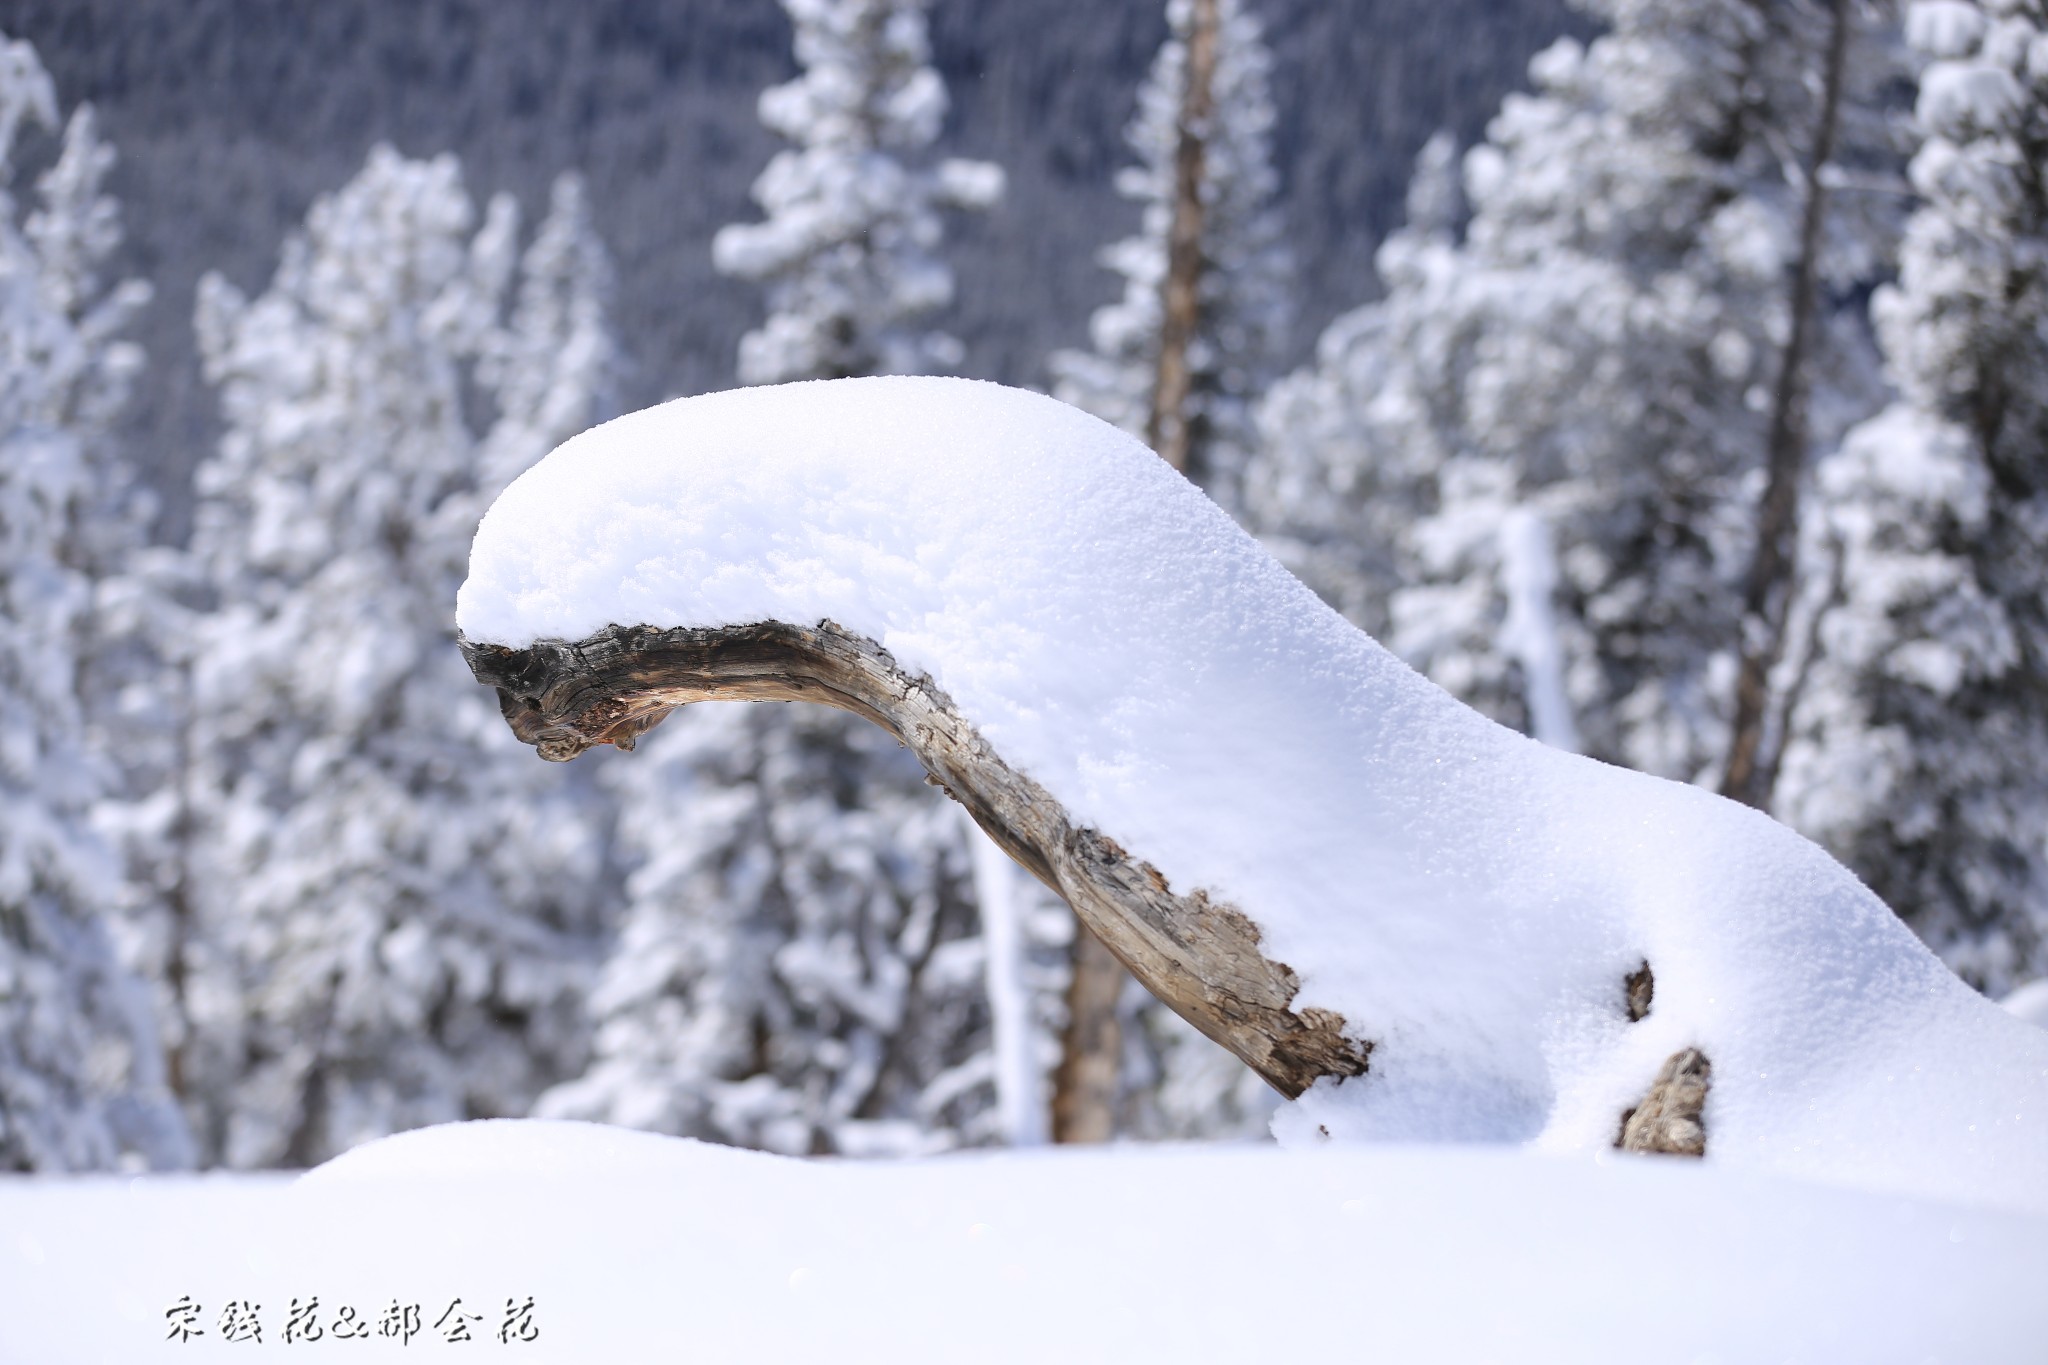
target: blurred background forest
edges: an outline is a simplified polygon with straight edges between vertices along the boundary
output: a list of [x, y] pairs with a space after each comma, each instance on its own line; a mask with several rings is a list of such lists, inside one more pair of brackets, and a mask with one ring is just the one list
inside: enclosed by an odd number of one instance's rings
[[[247, 292], [260, 289], [315, 198], [344, 184], [379, 141], [415, 158], [454, 152], [473, 195], [511, 192], [532, 213], [565, 168], [584, 176], [604, 241], [622, 280], [610, 319], [631, 362], [619, 397], [625, 409], [733, 384], [736, 342], [762, 310], [758, 290], [714, 271], [708, 244], [718, 228], [752, 213], [749, 186], [781, 142], [755, 116], [759, 91], [796, 73], [789, 18], [773, 0], [603, 0], [572, 6], [541, 0], [443, 0], [282, 6], [257, 0], [4, 0], [0, 30], [34, 44], [66, 103], [91, 102], [119, 156], [107, 188], [124, 206], [125, 239], [107, 269], [152, 280], [159, 298], [131, 330], [153, 359], [126, 417], [136, 453], [164, 494], [168, 535], [181, 536], [189, 474], [220, 428], [216, 400], [200, 377], [189, 317], [198, 276], [215, 269]], [[1116, 282], [1094, 263], [1098, 248], [1135, 225], [1138, 211], [1113, 189], [1140, 83], [1166, 34], [1165, 6], [1145, 0], [1010, 0], [936, 5], [930, 12], [931, 55], [952, 103], [933, 152], [994, 160], [1011, 179], [1009, 211], [954, 223], [946, 251], [959, 285], [946, 325], [968, 346], [962, 374], [1042, 387], [1047, 353], [1071, 343]], [[1278, 0], [1262, 9], [1267, 41], [1289, 77], [1274, 87], [1276, 194], [1299, 265], [1304, 314], [1288, 339], [1290, 359], [1306, 354], [1323, 322], [1373, 291], [1372, 248], [1397, 221], [1414, 153], [1441, 127], [1475, 139], [1540, 46], [1593, 25], [1559, 0], [1404, 0], [1366, 4]]]
[[789, 1152], [887, 1154], [1053, 1139], [1261, 1139], [1274, 1100], [1244, 1068], [1154, 1003], [871, 728], [804, 708], [694, 706], [629, 754], [546, 768], [510, 737], [453, 648], [452, 604], [476, 518], [519, 471], [592, 421], [666, 398], [745, 383], [889, 372], [956, 373], [1048, 390], [1148, 439], [1343, 613], [1464, 700], [1543, 741], [1723, 792], [1787, 820], [1850, 864], [1970, 983], [2001, 997], [2048, 973], [2048, 187], [2048, 18], [2038, 0], [591, 0], [329, 0], [0, 0], [0, 299], [0, 714], [0, 1170], [306, 1166], [385, 1132], [464, 1117], [534, 1113], [614, 1122]]

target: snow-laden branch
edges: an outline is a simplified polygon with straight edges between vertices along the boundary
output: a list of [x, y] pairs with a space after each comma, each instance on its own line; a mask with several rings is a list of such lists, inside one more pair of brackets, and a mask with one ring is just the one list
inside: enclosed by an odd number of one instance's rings
[[572, 645], [539, 643], [520, 650], [469, 643], [466, 651], [479, 680], [498, 688], [513, 731], [550, 759], [567, 759], [598, 743], [632, 747], [634, 739], [679, 704], [710, 699], [813, 701], [858, 713], [889, 730], [916, 752], [930, 773], [1010, 855], [1066, 898], [1092, 930], [1161, 998], [1293, 1098], [1321, 1076], [1363, 1074], [1367, 1046], [1343, 1035], [1343, 1020], [1323, 1009], [1291, 1010], [1300, 983], [1291, 969], [1260, 954], [1258, 928], [1232, 907], [1212, 903], [1202, 890], [1176, 896], [1161, 873], [1094, 829], [1075, 827], [1057, 798], [1003, 760], [927, 676], [909, 673], [872, 639], [827, 622], [807, 628], [778, 623], [713, 628], [607, 628]]
[[468, 656], [520, 735], [554, 759], [636, 737], [675, 705], [706, 697], [820, 701], [864, 714], [894, 732], [1012, 856], [1059, 891], [1152, 990], [1292, 1096], [1281, 1135], [1522, 1140], [1574, 1147], [1705, 1148], [1722, 1160], [2004, 1202], [2048, 1202], [2048, 1039], [1974, 996], [1826, 853], [1765, 817], [1702, 792], [1551, 750], [1489, 722], [1425, 681], [1326, 608], [1163, 462], [1115, 429], [1045, 398], [964, 380], [871, 379], [748, 390], [678, 401], [573, 439], [508, 489], [480, 527], [458, 613]]

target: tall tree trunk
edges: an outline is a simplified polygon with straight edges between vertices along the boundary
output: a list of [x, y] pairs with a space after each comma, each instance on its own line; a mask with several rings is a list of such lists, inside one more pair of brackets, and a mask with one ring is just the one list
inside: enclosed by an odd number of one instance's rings
[[[1148, 442], [1175, 470], [1189, 474], [1193, 450], [1191, 404], [1193, 384], [1189, 356], [1199, 324], [1202, 277], [1207, 264], [1204, 250], [1205, 210], [1202, 193], [1214, 107], [1213, 88], [1219, 36], [1218, 0], [1193, 0], [1174, 158], [1174, 189], [1167, 245], [1167, 268], [1161, 287], [1161, 323], [1157, 361], [1146, 434]], [[1068, 1020], [1054, 1081], [1053, 1134], [1057, 1142], [1102, 1142], [1112, 1136], [1122, 1037], [1115, 1011], [1127, 973], [1113, 954], [1083, 925], [1076, 925], [1067, 997]]]
[[1829, 0], [1829, 31], [1824, 83], [1811, 156], [1806, 167], [1805, 201], [1798, 258], [1795, 265], [1790, 326], [1775, 390], [1767, 444], [1767, 484], [1759, 507], [1756, 551], [1746, 585], [1731, 741], [1721, 789], [1722, 794], [1764, 810], [1770, 804], [1777, 764], [1764, 753], [1772, 673], [1782, 653], [1795, 577], [1800, 490], [1808, 441], [1807, 370], [1818, 321], [1818, 261], [1827, 200], [1822, 173], [1833, 155], [1850, 23], [1848, 0]]
[[1189, 473], [1192, 453], [1190, 401], [1193, 381], [1188, 358], [1199, 325], [1201, 282], [1207, 264], [1204, 250], [1205, 212], [1202, 191], [1214, 111], [1214, 78], [1219, 42], [1218, 0], [1193, 0], [1191, 25], [1186, 44], [1182, 98], [1174, 160], [1174, 185], [1165, 278], [1162, 282], [1162, 320], [1153, 399], [1147, 425], [1147, 442], [1177, 470]]
[[1077, 919], [1072, 951], [1072, 973], [1067, 994], [1068, 1017], [1060, 1062], [1054, 1077], [1051, 1130], [1058, 1143], [1102, 1143], [1112, 1138], [1120, 1068], [1121, 1032], [1116, 1010], [1128, 971], [1094, 933]]

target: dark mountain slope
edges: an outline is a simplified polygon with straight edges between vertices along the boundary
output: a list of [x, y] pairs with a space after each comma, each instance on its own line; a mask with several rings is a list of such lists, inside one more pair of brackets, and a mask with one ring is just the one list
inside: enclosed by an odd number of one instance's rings
[[[756, 292], [710, 271], [709, 238], [722, 223], [753, 216], [746, 188], [777, 144], [753, 118], [759, 88], [791, 73], [787, 24], [771, 0], [323, 0], [0, 0], [0, 30], [35, 42], [67, 103], [92, 100], [123, 159], [113, 186], [125, 203], [129, 266], [154, 278], [160, 292], [140, 335], [156, 360], [132, 421], [138, 455], [167, 493], [169, 534], [181, 531], [185, 476], [212, 436], [212, 397], [200, 380], [189, 337], [193, 286], [201, 271], [216, 267], [247, 289], [262, 287], [281, 241], [316, 195], [342, 183], [379, 139], [416, 155], [455, 150], [475, 192], [509, 189], [535, 210], [557, 169], [581, 168], [621, 276], [616, 322], [637, 367], [625, 395], [630, 404], [731, 383], [734, 343], [759, 312]], [[998, 159], [1011, 173], [1011, 200], [986, 222], [960, 224], [953, 254], [962, 287], [952, 327], [970, 343], [970, 373], [1037, 384], [1047, 349], [1084, 340], [1086, 313], [1113, 290], [1093, 254], [1134, 219], [1109, 186], [1137, 84], [1164, 31], [1160, 0], [936, 0], [933, 39], [955, 101], [943, 151]], [[1278, 61], [1283, 191], [1302, 274], [1301, 352], [1328, 317], [1370, 293], [1370, 251], [1397, 216], [1410, 158], [1440, 125], [1474, 136], [1534, 51], [1573, 23], [1556, 0], [1261, 0]]]

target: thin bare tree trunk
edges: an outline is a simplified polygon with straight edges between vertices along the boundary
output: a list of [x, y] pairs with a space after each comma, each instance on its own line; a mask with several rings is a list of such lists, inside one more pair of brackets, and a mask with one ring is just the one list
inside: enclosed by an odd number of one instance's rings
[[1783, 688], [1770, 717], [1766, 734], [1767, 756], [1761, 781], [1767, 794], [1773, 791], [1784, 759], [1796, 712], [1815, 669], [1824, 655], [1823, 631], [1830, 614], [1845, 602], [1845, 550], [1839, 538], [1831, 538], [1826, 594], [1814, 607], [1806, 623], [1793, 677]]
[[1218, 0], [1193, 0], [1174, 162], [1174, 186], [1166, 271], [1162, 286], [1161, 332], [1153, 397], [1146, 433], [1148, 442], [1176, 471], [1189, 472], [1192, 451], [1190, 405], [1193, 380], [1188, 357], [1200, 322], [1200, 291], [1206, 260], [1203, 248], [1206, 207], [1201, 196], [1214, 109], [1214, 79], [1219, 37]]
[[[1193, 382], [1189, 355], [1200, 321], [1205, 205], [1202, 197], [1208, 139], [1213, 120], [1213, 91], [1219, 28], [1218, 0], [1193, 0], [1174, 162], [1174, 183], [1165, 276], [1161, 286], [1161, 328], [1146, 440], [1175, 470], [1190, 473], [1193, 446], [1190, 411]], [[1053, 1089], [1053, 1135], [1056, 1142], [1103, 1142], [1112, 1137], [1121, 1052], [1121, 1032], [1116, 1011], [1126, 974], [1121, 964], [1084, 925], [1077, 925], [1072, 951], [1067, 1023]]]
[[1072, 950], [1072, 973], [1067, 994], [1068, 1018], [1059, 1066], [1055, 1071], [1052, 1106], [1052, 1134], [1058, 1143], [1105, 1143], [1113, 1136], [1121, 1047], [1117, 1006], [1128, 972], [1095, 934], [1077, 920]]
[[1834, 152], [1850, 21], [1848, 0], [1829, 0], [1829, 35], [1824, 85], [1812, 153], [1806, 167], [1805, 204], [1793, 289], [1790, 327], [1775, 390], [1767, 444], [1767, 485], [1759, 507], [1757, 547], [1746, 586], [1730, 747], [1721, 788], [1722, 794], [1761, 809], [1769, 807], [1777, 764], [1763, 752], [1770, 700], [1770, 677], [1783, 650], [1795, 575], [1800, 489], [1808, 440], [1807, 371], [1817, 323], [1818, 263], [1826, 206], [1823, 172]]

